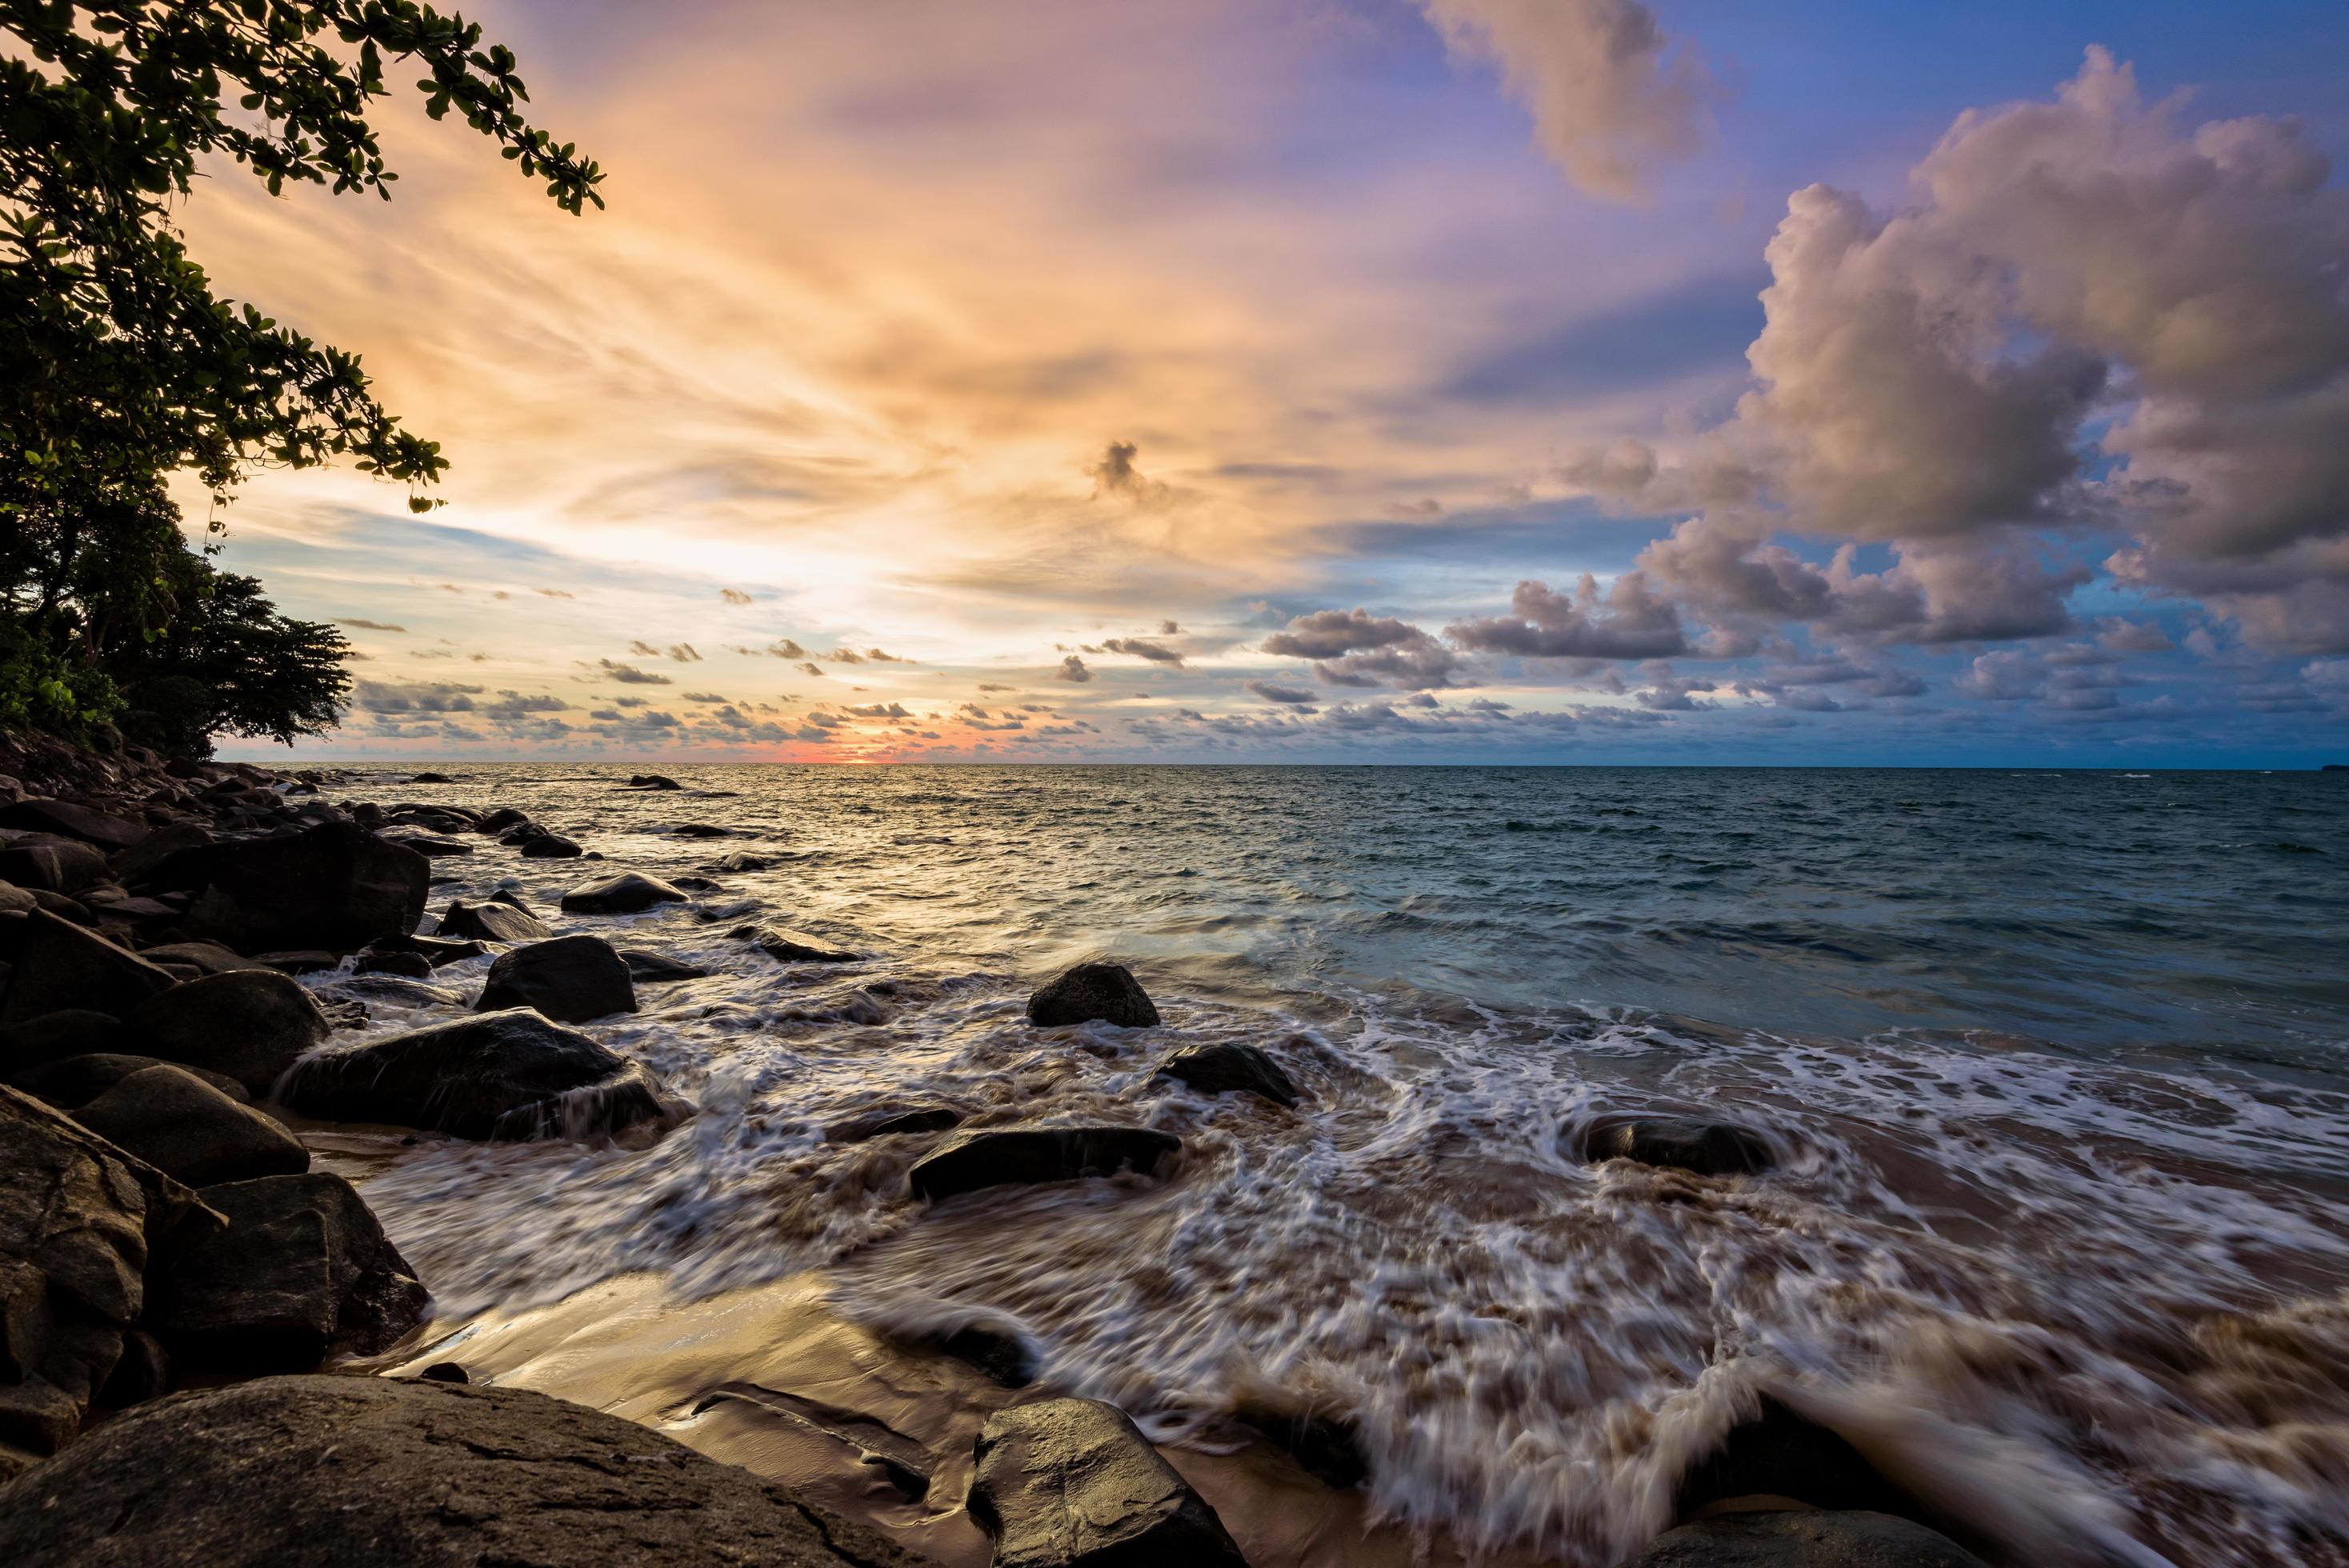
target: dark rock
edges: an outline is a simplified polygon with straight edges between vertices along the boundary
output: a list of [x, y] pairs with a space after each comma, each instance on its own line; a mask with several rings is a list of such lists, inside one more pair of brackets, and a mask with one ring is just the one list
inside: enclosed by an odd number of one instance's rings
[[824, 945], [821, 938], [781, 927], [761, 927], [755, 936], [756, 944], [769, 956], [782, 962], [842, 963], [857, 961], [858, 954]]
[[109, 851], [129, 848], [146, 837], [150, 830], [143, 820], [133, 820], [71, 802], [44, 799], [28, 799], [0, 808], [0, 827], [38, 831], [79, 841]]
[[559, 905], [565, 913], [619, 914], [637, 913], [663, 903], [686, 902], [687, 893], [656, 878], [630, 872], [574, 887], [563, 894]]
[[0, 882], [0, 913], [25, 913], [39, 906], [39, 901], [30, 892], [11, 883]]
[[974, 1447], [976, 1467], [968, 1501], [970, 1513], [995, 1540], [994, 1563], [999, 1568], [1191, 1568], [1216, 1563], [1245, 1568], [1245, 1561], [1217, 1517], [1117, 1408], [1092, 1399], [1057, 1398], [1000, 1409], [988, 1418]]
[[114, 853], [109, 860], [109, 873], [126, 886], [138, 885], [174, 853], [206, 847], [214, 841], [212, 833], [193, 824], [179, 823], [159, 828], [133, 845]]
[[141, 1001], [171, 990], [177, 982], [161, 969], [123, 948], [45, 911], [34, 911], [23, 917], [28, 923], [4, 999], [0, 999], [0, 1022], [16, 1023], [64, 1009], [104, 1009], [120, 1014]]
[[90, 909], [74, 898], [45, 890], [36, 889], [30, 894], [36, 909], [86, 928], [94, 927], [97, 922]]
[[355, 975], [387, 974], [421, 980], [429, 978], [433, 969], [430, 961], [421, 953], [402, 951], [383, 953], [371, 952], [359, 954], [352, 966]]
[[360, 1004], [372, 1001], [407, 1008], [460, 1006], [465, 998], [455, 990], [399, 975], [356, 975], [332, 982], [332, 995], [338, 999], [349, 998]]
[[419, 1321], [429, 1295], [350, 1182], [338, 1176], [313, 1171], [233, 1181], [201, 1190], [203, 1205], [226, 1220], [224, 1226], [199, 1214], [182, 1222], [157, 1254], [148, 1323], [175, 1359], [185, 1364], [249, 1373], [307, 1369], [331, 1353], [376, 1354], [397, 1343]]
[[0, 1076], [10, 1079], [46, 1064], [88, 1056], [119, 1053], [126, 1041], [121, 1022], [113, 1016], [88, 1009], [64, 1009], [0, 1030]]
[[[152, 1244], [194, 1208], [192, 1193], [51, 1108], [15, 1089], [0, 1088], [0, 1445], [36, 1454], [52, 1453], [70, 1439], [122, 1353], [122, 1336], [149, 1305], [145, 1279]], [[0, 1562], [25, 1561], [0, 1546]]]
[[633, 948], [619, 950], [634, 980], [643, 983], [659, 983], [678, 982], [705, 977], [711, 973], [709, 969], [684, 963], [657, 952]]
[[531, 913], [505, 901], [493, 898], [477, 903], [451, 902], [437, 925], [435, 934], [440, 937], [512, 943], [542, 941], [553, 937], [553, 930]]
[[1359, 1486], [1370, 1474], [1370, 1465], [1361, 1447], [1359, 1434], [1352, 1423], [1328, 1416], [1259, 1408], [1243, 1408], [1236, 1412], [1237, 1418], [1290, 1455], [1299, 1466], [1328, 1486], [1342, 1491]]
[[478, 832], [494, 836], [531, 824], [526, 814], [514, 808], [504, 807], [493, 810], [483, 816], [475, 826]]
[[95, 1099], [131, 1075], [156, 1067], [171, 1066], [197, 1078], [235, 1102], [244, 1103], [248, 1092], [236, 1079], [202, 1068], [163, 1062], [160, 1058], [130, 1054], [103, 1052], [65, 1057], [13, 1074], [7, 1081], [27, 1093], [70, 1114]]
[[526, 1007], [562, 1023], [579, 1023], [613, 1014], [637, 1011], [629, 964], [607, 942], [591, 935], [572, 935], [515, 948], [502, 954], [493, 962], [476, 1011], [484, 1013]]
[[417, 784], [448, 784], [455, 781], [450, 777], [438, 772], [427, 771], [418, 773], [412, 776], [410, 782]]
[[531, 1564], [537, 1568], [924, 1568], [874, 1531], [838, 1518], [740, 1469], [705, 1458], [643, 1425], [521, 1388], [463, 1387], [425, 1380], [326, 1376], [274, 1377], [181, 1396], [124, 1414], [53, 1463], [25, 1474], [0, 1492], [0, 1561], [61, 1568], [266, 1564], [274, 1568], [452, 1568], [457, 1564]]
[[169, 1355], [155, 1336], [135, 1328], [123, 1336], [121, 1353], [98, 1398], [98, 1405], [119, 1410], [160, 1397], [170, 1387]]
[[407, 936], [383, 939], [372, 944], [369, 951], [374, 953], [400, 952], [420, 954], [436, 969], [450, 964], [489, 954], [491, 949], [477, 939], [445, 939], [434, 936]]
[[712, 892], [723, 890], [723, 884], [708, 877], [688, 874], [674, 878], [671, 884], [689, 892]]
[[1806, 1418], [1780, 1400], [1764, 1395], [1754, 1416], [1727, 1431], [1714, 1449], [1693, 1464], [1682, 1477], [1674, 1496], [1674, 1516], [1686, 1519], [1709, 1504], [1728, 1499], [1760, 1494], [1791, 1498], [1816, 1508], [1919, 1517], [1924, 1511], [1914, 1499], [1885, 1480], [1847, 1439], [1829, 1429]]
[[999, 1387], [1015, 1389], [1033, 1383], [1040, 1368], [1040, 1357], [1023, 1336], [1009, 1329], [978, 1322], [961, 1326], [932, 1342], [937, 1350], [978, 1370]]
[[580, 1033], [558, 1026], [530, 1009], [514, 1009], [457, 1020], [305, 1059], [285, 1083], [284, 1101], [295, 1109], [332, 1119], [392, 1122], [476, 1139], [525, 1140], [553, 1135], [584, 1136], [664, 1119], [668, 1114], [655, 1079], [643, 1067]]
[[1146, 1027], [1160, 1025], [1160, 1015], [1143, 988], [1125, 966], [1108, 964], [1089, 964], [1073, 967], [1031, 995], [1026, 1009], [1030, 1023], [1040, 1026], [1071, 1025], [1098, 1020], [1126, 1027]]
[[1187, 1047], [1169, 1057], [1159, 1066], [1158, 1076], [1180, 1080], [1204, 1094], [1250, 1091], [1288, 1109], [1298, 1103], [1299, 1094], [1283, 1069], [1260, 1049], [1242, 1044], [1214, 1044]]
[[1876, 1512], [1785, 1511], [1729, 1513], [1700, 1520], [1668, 1532], [1620, 1564], [1619, 1568], [1986, 1568], [1982, 1560], [1944, 1536], [1908, 1521]]
[[844, 1144], [864, 1141], [882, 1136], [946, 1130], [957, 1126], [965, 1119], [963, 1111], [945, 1106], [885, 1109], [829, 1127], [824, 1133], [828, 1141]]
[[522, 844], [521, 852], [524, 858], [579, 858], [583, 853], [583, 848], [575, 841], [549, 831], [533, 837]]
[[126, 1019], [126, 1037], [137, 1041], [147, 1054], [225, 1074], [242, 1083], [255, 1097], [267, 1097], [278, 1079], [295, 1060], [327, 1039], [332, 1026], [315, 997], [286, 975], [267, 971], [235, 971], [198, 979], [140, 1005]]
[[406, 847], [428, 858], [443, 858], [470, 856], [474, 852], [472, 845], [432, 832], [415, 828], [391, 828], [382, 833], [384, 841]]
[[270, 967], [256, 959], [245, 957], [214, 942], [178, 942], [141, 949], [140, 956], [153, 964], [191, 966], [207, 975], [233, 972], [263, 970]]
[[1163, 1161], [1181, 1150], [1179, 1138], [1150, 1128], [1104, 1127], [990, 1129], [964, 1133], [949, 1140], [913, 1167], [908, 1179], [915, 1195], [936, 1200], [1000, 1184], [1056, 1182], [1112, 1174], [1130, 1169], [1144, 1175], [1154, 1174]]
[[276, 1120], [239, 1102], [186, 1070], [165, 1064], [133, 1072], [73, 1112], [75, 1120], [185, 1185], [200, 1188], [260, 1177], [299, 1173], [309, 1170], [309, 1151]]
[[332, 951], [324, 949], [292, 949], [255, 954], [254, 962], [262, 967], [287, 975], [296, 975], [336, 969], [340, 966], [340, 955]]
[[197, 892], [187, 921], [189, 935], [217, 937], [241, 952], [320, 947], [353, 950], [378, 938], [412, 934], [422, 917], [430, 874], [429, 861], [411, 849], [388, 841], [353, 823], [326, 823], [284, 836], [225, 841], [174, 853], [151, 873], [150, 886]]
[[466, 1368], [460, 1364], [450, 1361], [441, 1361], [428, 1366], [418, 1374], [419, 1377], [430, 1381], [460, 1385], [470, 1385], [471, 1377]]
[[0, 880], [30, 892], [47, 892], [69, 894], [96, 882], [109, 872], [106, 856], [96, 847], [77, 841], [25, 842], [0, 848]]
[[669, 830], [676, 837], [690, 839], [708, 839], [732, 836], [732, 830], [722, 827], [703, 823], [685, 823], [673, 826]]
[[663, 790], [678, 790], [683, 788], [678, 781], [666, 776], [655, 775], [635, 775], [630, 779], [627, 788]]
[[1749, 1174], [1768, 1169], [1775, 1161], [1768, 1140], [1754, 1130], [1733, 1124], [1690, 1117], [1618, 1114], [1599, 1117], [1583, 1130], [1579, 1142], [1581, 1158], [1594, 1161], [1620, 1158], [1649, 1165], [1675, 1168], [1707, 1176]]
[[738, 851], [724, 856], [715, 862], [713, 869], [724, 873], [747, 873], [765, 871], [776, 862], [770, 857]]

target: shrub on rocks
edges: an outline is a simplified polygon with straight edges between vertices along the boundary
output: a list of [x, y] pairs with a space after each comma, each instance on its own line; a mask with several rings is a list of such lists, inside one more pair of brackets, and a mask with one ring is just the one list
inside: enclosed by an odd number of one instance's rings
[[523, 946], [501, 954], [492, 964], [476, 1011], [486, 1013], [512, 1008], [531, 1008], [558, 1022], [579, 1023], [613, 1014], [637, 1011], [630, 965], [608, 943], [590, 935], [572, 935]]
[[1287, 1109], [1298, 1104], [1299, 1094], [1283, 1069], [1260, 1049], [1242, 1044], [1228, 1043], [1190, 1047], [1167, 1057], [1159, 1068], [1157, 1077], [1174, 1078], [1203, 1093], [1251, 1092]]
[[436, 927], [435, 934], [440, 937], [509, 943], [534, 942], [552, 938], [554, 930], [528, 911], [503, 900], [492, 899], [475, 903], [451, 901]]
[[1044, 1026], [1079, 1024], [1097, 1020], [1125, 1027], [1156, 1026], [1162, 1021], [1156, 1008], [1131, 972], [1121, 965], [1090, 964], [1074, 966], [1031, 995], [1026, 1006], [1029, 1022]]
[[185, 1185], [200, 1188], [258, 1177], [302, 1173], [309, 1169], [309, 1152], [280, 1122], [235, 1100], [181, 1068], [160, 1064], [128, 1075], [71, 1113], [83, 1126]]
[[560, 906], [565, 913], [603, 914], [622, 914], [637, 913], [663, 903], [686, 902], [688, 894], [662, 880], [632, 872], [578, 885], [561, 895]]
[[243, 953], [322, 947], [352, 950], [379, 937], [409, 934], [421, 921], [430, 873], [429, 861], [412, 850], [388, 841], [355, 823], [326, 823], [282, 836], [224, 841], [172, 854], [151, 874], [151, 885], [197, 893], [185, 924], [191, 935], [217, 937]]
[[841, 1519], [743, 1470], [706, 1458], [646, 1426], [527, 1390], [400, 1379], [314, 1376], [274, 1377], [184, 1396], [128, 1414], [0, 1492], [0, 1560], [30, 1563], [268, 1563], [274, 1568], [413, 1568], [418, 1563], [659, 1564], [666, 1568], [926, 1568], [869, 1528]]
[[1050, 1183], [1112, 1174], [1127, 1170], [1149, 1176], [1182, 1147], [1178, 1137], [1153, 1129], [1092, 1125], [1089, 1127], [988, 1129], [965, 1133], [952, 1139], [911, 1168], [908, 1181], [915, 1195], [935, 1200], [998, 1185]]
[[996, 1568], [1200, 1568], [1216, 1563], [1245, 1568], [1245, 1560], [1216, 1515], [1115, 1406], [1080, 1398], [1057, 1398], [1001, 1409], [988, 1418], [974, 1446], [976, 1468], [968, 1501], [970, 1512], [994, 1539]]
[[207, 1068], [237, 1079], [255, 1097], [267, 1097], [288, 1067], [328, 1038], [332, 1026], [316, 999], [300, 984], [285, 975], [269, 970], [241, 970], [202, 977], [142, 1003], [126, 1017], [126, 1036], [148, 1053], [173, 1062]]
[[119, 1014], [178, 984], [169, 974], [122, 947], [44, 910], [26, 913], [26, 931], [0, 1006], [0, 1022], [17, 1023], [64, 1009], [102, 1009]]
[[300, 1063], [283, 1086], [284, 1103], [304, 1112], [340, 1120], [387, 1121], [475, 1139], [526, 1140], [554, 1135], [583, 1136], [666, 1119], [669, 1113], [656, 1080], [641, 1065], [525, 1007], [460, 1019], [344, 1049], [313, 1055]]
[[375, 1354], [394, 1345], [419, 1321], [429, 1296], [356, 1190], [338, 1175], [313, 1172], [269, 1176], [208, 1186], [198, 1194], [210, 1214], [192, 1213], [175, 1228], [150, 1272], [153, 1296], [147, 1321], [175, 1361], [248, 1374], [307, 1369], [335, 1353]]

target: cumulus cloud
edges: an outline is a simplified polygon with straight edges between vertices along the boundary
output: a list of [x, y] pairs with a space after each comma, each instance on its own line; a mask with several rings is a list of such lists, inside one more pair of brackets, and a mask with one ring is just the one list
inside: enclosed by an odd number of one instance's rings
[[823, 677], [827, 672], [812, 662], [802, 662], [794, 666], [806, 675], [816, 677]]
[[1247, 683], [1247, 689], [1266, 701], [1282, 707], [1310, 709], [1317, 701], [1316, 695], [1309, 689], [1280, 685], [1268, 681], [1257, 680]]
[[1407, 690], [1454, 685], [1461, 661], [1454, 651], [1420, 627], [1396, 618], [1374, 616], [1359, 606], [1351, 611], [1324, 610], [1297, 617], [1261, 644], [1262, 651], [1278, 655], [1314, 660], [1317, 678], [1330, 685], [1356, 687], [1389, 686]]
[[666, 656], [674, 661], [682, 663], [701, 662], [703, 657], [690, 644], [679, 643], [666, 649]]
[[1106, 446], [1102, 458], [1083, 470], [1093, 480], [1095, 498], [1105, 496], [1120, 497], [1138, 506], [1156, 505], [1171, 498], [1170, 486], [1143, 475], [1136, 466], [1139, 447], [1132, 441], [1112, 441]]
[[624, 685], [643, 685], [664, 686], [673, 684], [669, 677], [607, 659], [598, 660], [595, 667], [611, 679]]
[[1421, 0], [1423, 10], [1456, 56], [1496, 64], [1506, 90], [1532, 113], [1538, 147], [1579, 189], [1612, 200], [1639, 197], [1651, 168], [1693, 150], [1703, 132], [1707, 84], [1699, 63], [1666, 36], [1651, 9], [1635, 0]]
[[361, 681], [355, 686], [352, 701], [362, 711], [379, 714], [471, 712], [477, 707], [472, 698], [483, 693], [483, 686], [446, 683], [399, 683]]
[[1534, 581], [1520, 582], [1512, 596], [1512, 615], [1462, 624], [1447, 629], [1450, 636], [1465, 648], [1510, 655], [1555, 658], [1640, 659], [1668, 656], [1687, 651], [1688, 643], [1674, 605], [1653, 593], [1644, 573], [1637, 571], [1619, 575], [1603, 596], [1593, 574], [1583, 573], [1571, 598]]
[[1150, 662], [1182, 667], [1185, 662], [1184, 655], [1178, 651], [1151, 641], [1140, 638], [1112, 638], [1105, 641], [1102, 646], [1107, 651], [1123, 654]]
[[687, 692], [682, 695], [682, 700], [692, 703], [724, 705], [729, 703], [730, 699], [719, 694], [709, 692]]
[[358, 618], [337, 619], [333, 624], [357, 629], [405, 634], [408, 630], [405, 626]]
[[1057, 670], [1053, 672], [1051, 678], [1072, 683], [1084, 683], [1092, 680], [1092, 673], [1077, 655], [1070, 655], [1064, 657]]

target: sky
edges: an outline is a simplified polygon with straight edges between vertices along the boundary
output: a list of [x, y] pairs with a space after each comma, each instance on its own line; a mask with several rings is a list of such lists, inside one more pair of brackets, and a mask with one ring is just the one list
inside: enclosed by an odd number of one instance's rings
[[2349, 752], [2349, 7], [2306, 3], [1868, 5], [1857, 0], [1009, 0], [838, 5], [499, 0], [467, 11], [518, 53], [537, 121], [605, 165], [606, 211], [564, 215], [482, 139], [398, 97], [380, 111], [398, 195], [385, 204], [213, 171], [177, 215], [220, 291], [361, 356], [384, 401], [452, 461], [435, 511], [410, 516], [404, 490], [346, 469], [256, 473], [223, 511], [187, 491], [191, 527], [225, 523], [221, 564], [259, 575], [285, 612], [341, 625], [355, 645], [350, 715], [299, 758], [802, 761], [1528, 762], [2306, 767]]

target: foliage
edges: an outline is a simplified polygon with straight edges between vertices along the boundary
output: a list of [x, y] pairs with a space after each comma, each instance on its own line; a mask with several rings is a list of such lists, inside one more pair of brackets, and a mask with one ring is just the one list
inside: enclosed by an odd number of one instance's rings
[[285, 742], [333, 728], [351, 681], [344, 665], [349, 644], [334, 627], [284, 616], [262, 593], [262, 583], [249, 576], [218, 572], [202, 559], [183, 550], [175, 567], [174, 596], [181, 608], [165, 629], [119, 648], [107, 662], [128, 709], [119, 721], [128, 738], [173, 755], [208, 755], [210, 736], [222, 733]]
[[[124, 638], [171, 633], [181, 605], [180, 518], [164, 477], [191, 471], [221, 503], [254, 465], [312, 466], [340, 459], [411, 487], [411, 507], [447, 467], [437, 444], [406, 430], [375, 398], [357, 356], [303, 336], [248, 305], [218, 299], [171, 224], [171, 209], [207, 166], [233, 161], [279, 192], [289, 181], [389, 198], [391, 182], [368, 115], [396, 62], [419, 69], [426, 112], [438, 120], [453, 110], [572, 213], [601, 201], [602, 170], [523, 118], [527, 93], [506, 47], [482, 43], [480, 26], [406, 0], [0, 0], [0, 609], [15, 626], [0, 652], [8, 692], [47, 690], [38, 657], [88, 669]], [[222, 721], [258, 725], [251, 733], [305, 733], [307, 708]]]

